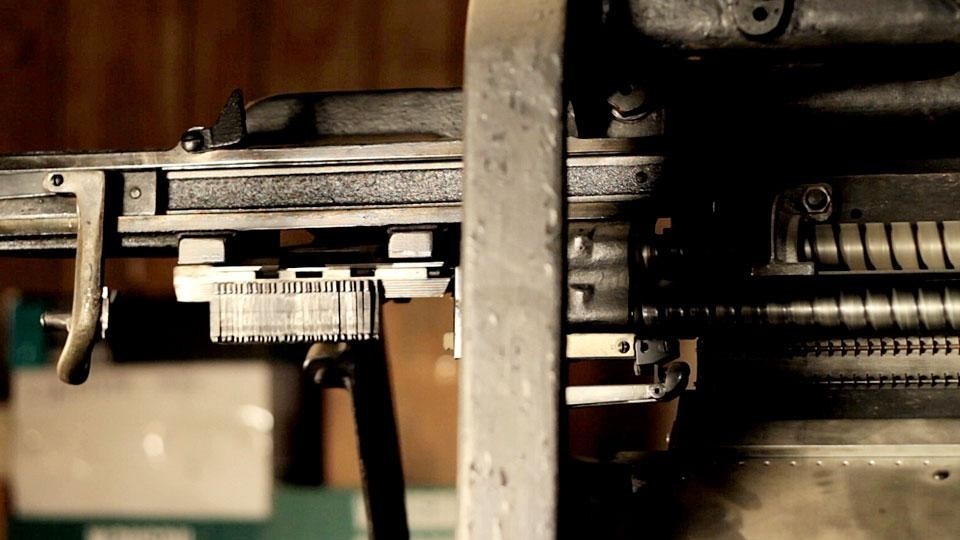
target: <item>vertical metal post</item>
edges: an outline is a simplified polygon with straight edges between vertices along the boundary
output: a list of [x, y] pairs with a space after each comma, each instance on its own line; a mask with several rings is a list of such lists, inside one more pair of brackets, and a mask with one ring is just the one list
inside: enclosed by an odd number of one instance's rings
[[564, 301], [564, 156], [562, 83], [566, 0], [472, 0], [468, 12], [465, 66], [465, 160], [463, 247], [463, 356], [460, 386], [458, 485], [460, 512], [458, 539], [551, 539], [557, 536], [561, 337]]
[[353, 343], [351, 352], [353, 375], [343, 380], [352, 397], [364, 496], [371, 540], [409, 538], [405, 502], [405, 490], [399, 442], [385, 351], [381, 340]]
[[362, 485], [367, 517], [369, 537], [373, 540], [409, 538], [405, 504], [405, 488], [399, 442], [393, 405], [390, 381], [384, 346], [381, 340], [349, 343], [319, 343], [312, 346], [303, 365], [318, 384], [342, 386], [350, 392], [352, 398]]

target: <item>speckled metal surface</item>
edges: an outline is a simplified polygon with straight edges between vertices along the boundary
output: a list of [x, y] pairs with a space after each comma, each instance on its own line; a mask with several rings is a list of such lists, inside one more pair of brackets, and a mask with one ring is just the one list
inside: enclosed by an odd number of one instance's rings
[[[646, 40], [667, 46], [695, 50], [733, 48], [773, 48], [792, 49], [849, 46], [908, 45], [960, 43], [960, 7], [956, 2], [936, 0], [806, 0], [788, 3], [787, 8], [776, 14], [768, 7], [776, 2], [766, 0], [629, 0], [633, 26]], [[775, 15], [778, 21], [766, 34], [753, 34], [753, 24], [767, 22]], [[743, 13], [758, 14], [747, 26]]]
[[[424, 168], [409, 170], [385, 170], [304, 174], [283, 174], [169, 179], [167, 209], [171, 211], [211, 209], [240, 209], [309, 207], [460, 202], [462, 195], [462, 168]], [[660, 162], [654, 159], [631, 160], [619, 163], [573, 166], [567, 168], [567, 192], [569, 196], [603, 196], [638, 197], [649, 193], [660, 172]]]
[[464, 222], [462, 239], [463, 299], [463, 358], [461, 362], [458, 461], [459, 538], [463, 540], [499, 538], [542, 540], [557, 538], [559, 493], [561, 352], [564, 311], [564, 265], [565, 207], [562, 81], [566, 10], [566, 0], [475, 0], [470, 4], [465, 61], [465, 141]]
[[251, 103], [247, 110], [247, 128], [253, 141], [265, 144], [292, 143], [327, 137], [378, 135], [405, 135], [416, 134], [457, 140], [462, 136], [462, 95], [458, 89], [443, 90], [400, 90], [373, 92], [338, 92], [282, 94]]

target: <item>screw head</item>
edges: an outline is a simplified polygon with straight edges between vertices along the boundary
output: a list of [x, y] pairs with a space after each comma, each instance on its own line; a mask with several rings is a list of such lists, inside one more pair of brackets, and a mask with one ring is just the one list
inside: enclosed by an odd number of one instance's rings
[[140, 188], [139, 187], [135, 187], [130, 190], [129, 194], [130, 198], [134, 199], [138, 199], [142, 196], [142, 192]]
[[64, 181], [64, 177], [60, 174], [54, 174], [51, 178], [51, 182], [53, 185], [58, 187], [62, 185]]
[[189, 130], [181, 137], [181, 147], [188, 152], [200, 152], [203, 148], [203, 135], [197, 130]]
[[629, 352], [631, 347], [630, 343], [626, 340], [620, 340], [617, 346], [617, 350], [622, 354]]

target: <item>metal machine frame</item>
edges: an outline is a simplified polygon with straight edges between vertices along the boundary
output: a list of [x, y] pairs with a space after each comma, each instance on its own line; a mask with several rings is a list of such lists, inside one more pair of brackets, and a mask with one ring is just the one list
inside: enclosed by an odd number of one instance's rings
[[[92, 341], [109, 327], [110, 297], [103, 284], [103, 257], [177, 252], [180, 264], [174, 277], [179, 300], [210, 303], [212, 340], [225, 343], [323, 343], [312, 350], [305, 365], [320, 383], [346, 386], [353, 394], [372, 533], [379, 537], [401, 537], [406, 530], [392, 403], [378, 339], [380, 301], [455, 293], [461, 368], [458, 472], [459, 538], [550, 538], [577, 533], [567, 505], [621, 533], [643, 531], [657, 537], [804, 535], [821, 497], [840, 500], [815, 536], [945, 534], [956, 521], [938, 500], [958, 500], [950, 470], [960, 465], [960, 341], [960, 297], [953, 285], [960, 262], [957, 130], [960, 115], [960, 5], [937, 0], [472, 0], [468, 12], [464, 90], [280, 95], [244, 107], [242, 94], [234, 92], [211, 127], [192, 129], [169, 151], [96, 154], [35, 154], [0, 157], [0, 252], [77, 254], [72, 312], [47, 314], [44, 325], [69, 331], [57, 369], [62, 380], [76, 384], [87, 378]], [[616, 451], [584, 475], [565, 459], [567, 407], [665, 401], [684, 394], [669, 453]], [[567, 386], [567, 359], [632, 360], [635, 376], [655, 376], [642, 384]], [[700, 338], [698, 392], [685, 392], [691, 369], [678, 359], [680, 338]], [[313, 243], [283, 251], [278, 230], [320, 231]], [[668, 516], [656, 523], [638, 522], [637, 513]], [[657, 230], [657, 218], [672, 218], [670, 233]], [[919, 205], [904, 204], [902, 193], [925, 198]], [[268, 254], [276, 264], [254, 263]]]

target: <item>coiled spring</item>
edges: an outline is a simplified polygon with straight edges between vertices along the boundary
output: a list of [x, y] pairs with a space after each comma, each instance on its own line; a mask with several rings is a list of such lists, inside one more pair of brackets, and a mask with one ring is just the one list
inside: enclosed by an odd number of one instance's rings
[[928, 270], [943, 271], [960, 269], [960, 221], [922, 221], [918, 222], [820, 224], [815, 226], [812, 235], [804, 244], [804, 251], [807, 258], [821, 265], [855, 271], [877, 270], [884, 271], [905, 271]]

